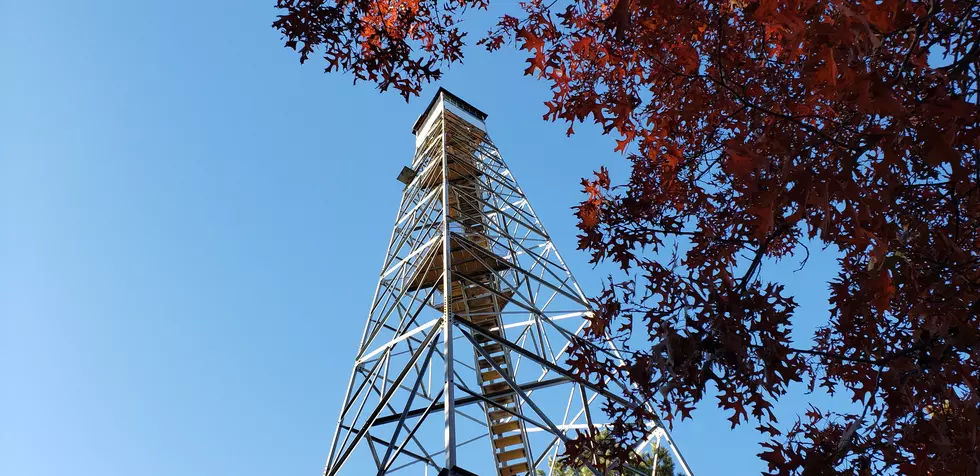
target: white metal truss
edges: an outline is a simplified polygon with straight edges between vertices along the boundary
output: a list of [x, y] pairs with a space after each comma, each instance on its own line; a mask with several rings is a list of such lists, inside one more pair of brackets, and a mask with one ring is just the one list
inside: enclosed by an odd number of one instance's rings
[[[604, 426], [602, 405], [609, 400], [633, 406], [630, 389], [624, 382], [606, 381], [602, 387], [577, 377], [565, 366], [570, 343], [580, 339], [591, 307], [522, 190], [487, 135], [484, 114], [442, 88], [416, 125], [416, 154], [406, 182], [390, 242], [339, 417], [324, 474], [385, 474], [403, 470], [411, 474], [451, 474], [457, 467], [482, 475], [550, 474], [550, 466], [577, 431], [593, 432]], [[689, 476], [691, 471], [663, 427], [651, 427], [648, 439], [635, 449], [639, 452], [666, 440], [679, 467]], [[619, 353], [610, 340], [602, 344], [615, 355]]]

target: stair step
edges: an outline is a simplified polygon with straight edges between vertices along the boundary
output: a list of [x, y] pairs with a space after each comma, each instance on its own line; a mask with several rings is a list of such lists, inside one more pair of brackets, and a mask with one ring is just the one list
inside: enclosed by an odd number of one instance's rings
[[454, 281], [451, 290], [451, 296], [458, 299], [464, 295], [464, 291], [468, 291], [473, 292], [474, 288], [478, 288], [480, 293], [485, 293], [485, 291], [473, 284], [469, 284], [461, 285], [461, 281]]
[[474, 337], [477, 342], [482, 344], [483, 343], [492, 341], [496, 341], [496, 338], [500, 336], [497, 332], [493, 331], [487, 331], [494, 337], [490, 337], [480, 334], [474, 334]]
[[503, 467], [499, 468], [499, 472], [501, 476], [513, 476], [517, 475], [521, 473], [525, 473], [528, 471], [528, 467], [527, 463], [520, 463], [515, 465]]
[[491, 400], [499, 405], [504, 406], [511, 403], [515, 403], [515, 397], [512, 392], [511, 394], [508, 394], [492, 398]]
[[492, 305], [476, 305], [456, 306], [454, 303], [454, 312], [461, 315], [470, 316], [474, 318], [477, 316], [484, 316], [494, 312]]
[[[480, 356], [479, 363], [480, 368], [493, 368], [489, 361]], [[505, 365], [506, 361], [505, 356], [497, 356], [493, 357], [493, 361], [499, 366]]]
[[494, 343], [489, 345], [481, 346], [481, 348], [489, 354], [493, 354], [502, 352], [503, 348], [501, 344]]
[[[500, 327], [495, 316], [477, 315], [470, 315], [470, 321], [474, 324], [488, 331], [495, 330]], [[476, 333], [474, 334], [480, 335]]]
[[510, 461], [517, 459], [525, 458], [525, 452], [523, 448], [519, 448], [513, 450], [505, 451], [497, 454], [497, 459], [500, 463]]
[[517, 435], [514, 435], [502, 437], [493, 440], [493, 444], [495, 448], [499, 449], [504, 448], [509, 446], [520, 445], [524, 443], [520, 434]]
[[483, 382], [487, 382], [500, 379], [502, 378], [502, 375], [498, 372], [494, 370], [489, 370], [489, 371], [482, 373], [481, 376]]
[[489, 411], [488, 416], [491, 421], [495, 421], [504, 420], [504, 419], [514, 417], [513, 413], [503, 410], [494, 410], [490, 412]]
[[508, 422], [492, 425], [491, 428], [492, 433], [496, 434], [500, 434], [512, 431], [520, 430], [520, 422], [516, 421]]
[[468, 294], [465, 298], [462, 296], [453, 296], [452, 301], [452, 310], [457, 313], [472, 315], [481, 315], [485, 321], [488, 316], [494, 321], [496, 317], [496, 311], [492, 296], [475, 297]]
[[512, 390], [510, 386], [507, 382], [501, 382], [497, 383], [483, 384], [483, 390], [484, 394], [488, 394], [501, 391], [508, 390]]

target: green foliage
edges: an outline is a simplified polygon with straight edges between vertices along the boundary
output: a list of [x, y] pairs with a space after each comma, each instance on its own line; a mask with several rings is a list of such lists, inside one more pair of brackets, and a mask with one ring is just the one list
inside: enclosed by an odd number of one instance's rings
[[[655, 475], [660, 476], [681, 476], [681, 473], [675, 473], [674, 462], [666, 446], [662, 446], [653, 451], [647, 451], [642, 454], [642, 461], [632, 467], [646, 475], [650, 475], [655, 464], [657, 469]], [[594, 476], [593, 472], [586, 468], [578, 468], [567, 466], [559, 459], [551, 462], [551, 476]], [[629, 476], [637, 473], [621, 470], [610, 470], [603, 476]], [[604, 431], [595, 437], [597, 442], [602, 442], [607, 439], [608, 433]], [[546, 476], [547, 472], [539, 469], [536, 473], [540, 476]], [[601, 455], [597, 458], [600, 463], [606, 463], [605, 457]]]

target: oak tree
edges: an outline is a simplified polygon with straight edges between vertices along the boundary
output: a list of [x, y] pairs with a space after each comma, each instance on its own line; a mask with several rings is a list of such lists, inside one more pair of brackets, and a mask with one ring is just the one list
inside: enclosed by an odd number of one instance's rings
[[[588, 328], [590, 339], [610, 333], [629, 347], [624, 365], [584, 344], [575, 347], [569, 365], [587, 379], [616, 374], [636, 384], [640, 397], [654, 402], [667, 421], [688, 415], [706, 397], [715, 396], [734, 426], [749, 423], [767, 435], [760, 455], [768, 464], [768, 474], [980, 474], [980, 221], [977, 88], [980, 75], [980, 3], [976, 0], [528, 0], [477, 41], [492, 52], [513, 43], [527, 52], [527, 73], [551, 84], [545, 119], [570, 123], [592, 120], [616, 141], [610, 147], [627, 155], [633, 170], [626, 183], [613, 183], [604, 167], [583, 182], [585, 196], [578, 208], [579, 244], [595, 261], [612, 260], [624, 270], [595, 299], [596, 312]], [[281, 14], [274, 25], [304, 62], [313, 54], [324, 56], [327, 71], [344, 71], [410, 98], [441, 75], [441, 69], [461, 60], [466, 33], [459, 23], [469, 10], [490, 8], [489, 0], [277, 0]], [[811, 339], [790, 338], [798, 304], [767, 265], [778, 260], [806, 261], [809, 246], [825, 247], [839, 255], [825, 322]], [[793, 381], [847, 396], [854, 404], [844, 409], [801, 408], [797, 422], [776, 422], [772, 408]], [[613, 405], [607, 409], [617, 422], [612, 438], [638, 439], [652, 415]], [[571, 444], [569, 457], [581, 457], [583, 444]], [[806, 279], [806, 266], [794, 278]]]

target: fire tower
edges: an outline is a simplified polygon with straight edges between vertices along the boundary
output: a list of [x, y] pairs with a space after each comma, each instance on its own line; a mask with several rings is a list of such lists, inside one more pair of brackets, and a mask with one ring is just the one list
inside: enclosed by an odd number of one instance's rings
[[[591, 307], [486, 131], [486, 114], [441, 88], [413, 127], [416, 145], [414, 161], [397, 178], [406, 184], [366, 326], [359, 347], [324, 474], [400, 474], [508, 476], [550, 472], [549, 467], [576, 431], [600, 431], [605, 401], [631, 405], [643, 404], [629, 400], [630, 390], [624, 382], [610, 381], [601, 387], [578, 378], [566, 368], [569, 346], [580, 339]], [[690, 476], [690, 471], [664, 428], [651, 426], [648, 439], [637, 450], [666, 441], [672, 451], [676, 466]], [[619, 355], [611, 341], [603, 344], [607, 355]]]

